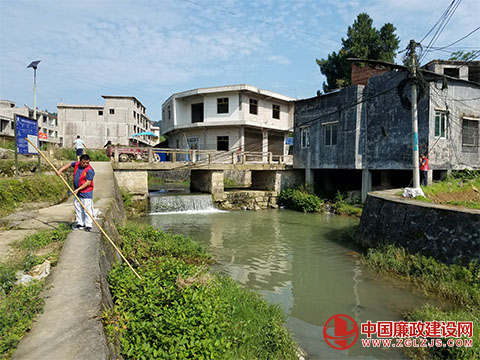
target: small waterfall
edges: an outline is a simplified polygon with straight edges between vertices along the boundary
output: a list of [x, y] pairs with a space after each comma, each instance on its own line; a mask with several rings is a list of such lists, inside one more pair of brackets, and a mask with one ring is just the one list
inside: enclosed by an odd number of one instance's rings
[[150, 196], [150, 214], [156, 214], [177, 212], [186, 213], [201, 213], [222, 212], [215, 208], [212, 201], [212, 195], [178, 195], [156, 196]]

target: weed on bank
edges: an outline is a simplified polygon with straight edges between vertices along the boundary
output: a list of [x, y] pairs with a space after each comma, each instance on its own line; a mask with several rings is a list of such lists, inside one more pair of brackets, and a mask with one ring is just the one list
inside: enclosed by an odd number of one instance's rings
[[[35, 266], [42, 263], [46, 260], [50, 260], [52, 265], [56, 265], [63, 242], [71, 230], [65, 226], [61, 224], [58, 229], [44, 230], [26, 237], [13, 245], [17, 256], [7, 263], [0, 263], [0, 358], [3, 360], [11, 358], [19, 341], [30, 328], [35, 316], [42, 311], [44, 303], [41, 293], [44, 287], [44, 281], [34, 281], [28, 285], [16, 284], [18, 271], [28, 272]], [[35, 251], [44, 249], [55, 244], [47, 255], [37, 255]]]
[[53, 202], [58, 203], [67, 197], [67, 191], [62, 181], [55, 175], [35, 175], [19, 179], [0, 179], [0, 216], [4, 216], [14, 211], [25, 203], [36, 202]]
[[136, 269], [142, 278], [140, 281], [126, 265], [116, 265], [109, 275], [110, 288], [115, 304], [113, 310], [104, 315], [104, 324], [111, 339], [119, 339], [121, 346], [121, 355], [128, 359], [289, 359], [295, 359], [295, 344], [284, 327], [284, 317], [278, 307], [268, 304], [258, 295], [244, 289], [229, 277], [212, 274], [207, 270], [212, 259], [200, 245], [189, 238], [179, 235], [168, 234], [149, 226], [130, 225], [120, 229], [123, 250], [128, 258], [140, 266]]
[[454, 309], [442, 309], [429, 305], [415, 309], [406, 314], [406, 318], [410, 321], [472, 321], [474, 325], [473, 347], [453, 347], [409, 350], [408, 355], [415, 359], [480, 359], [480, 267], [478, 263], [471, 262], [467, 267], [453, 264], [447, 265], [432, 258], [417, 254], [411, 254], [403, 248], [390, 245], [375, 249], [369, 249], [368, 254], [362, 259], [363, 263], [376, 271], [384, 272], [408, 281], [423, 289], [428, 293], [450, 301]]

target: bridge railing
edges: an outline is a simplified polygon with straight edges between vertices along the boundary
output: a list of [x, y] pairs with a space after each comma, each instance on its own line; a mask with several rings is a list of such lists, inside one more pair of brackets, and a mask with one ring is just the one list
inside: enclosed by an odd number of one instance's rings
[[122, 162], [132, 160], [136, 160], [152, 162], [169, 162], [173, 163], [180, 162], [186, 163], [223, 164], [280, 164], [291, 163], [291, 156], [277, 155], [270, 152], [234, 151], [202, 150], [191, 149], [191, 150], [184, 149], [164, 148], [142, 148], [114, 147], [114, 160]]
[[147, 148], [147, 156], [143, 156], [142, 159], [151, 162], [172, 162], [199, 163], [212, 164], [216, 163], [225, 164], [259, 164], [263, 163], [270, 164], [282, 164], [286, 162], [286, 156], [280, 155], [275, 155], [271, 152], [232, 151], [202, 150], [198, 150], [194, 149], [190, 150], [183, 149], [163, 148]]

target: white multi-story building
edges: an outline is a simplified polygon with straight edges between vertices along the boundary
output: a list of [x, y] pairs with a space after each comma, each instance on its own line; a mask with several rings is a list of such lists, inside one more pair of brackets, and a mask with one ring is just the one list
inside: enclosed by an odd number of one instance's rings
[[162, 105], [162, 134], [168, 137], [170, 147], [183, 149], [222, 150], [256, 152], [271, 152], [275, 155], [287, 155], [286, 138], [293, 128], [293, 98], [249, 85], [239, 85], [223, 86], [190, 90], [171, 95]]
[[[14, 127], [14, 115], [16, 114], [33, 119], [34, 117], [34, 110], [25, 105], [23, 108], [16, 107], [14, 102], [7, 100], [0, 100], [0, 136], [8, 138], [12, 138], [15, 136]], [[40, 144], [45, 143], [49, 143], [59, 145], [62, 143], [61, 126], [55, 114], [48, 113], [47, 111], [36, 110], [36, 116], [38, 124], [39, 138]]]
[[60, 103], [57, 105], [59, 122], [63, 124], [63, 128], [64, 146], [69, 147], [78, 134], [84, 140], [88, 148], [102, 148], [109, 140], [114, 144], [127, 145], [131, 145], [138, 142], [144, 145], [153, 145], [158, 140], [147, 135], [136, 136], [132, 139], [132, 135], [150, 131], [151, 126], [151, 122], [147, 115], [145, 106], [137, 99], [131, 96], [102, 96], [105, 100], [105, 105], [71, 105]]

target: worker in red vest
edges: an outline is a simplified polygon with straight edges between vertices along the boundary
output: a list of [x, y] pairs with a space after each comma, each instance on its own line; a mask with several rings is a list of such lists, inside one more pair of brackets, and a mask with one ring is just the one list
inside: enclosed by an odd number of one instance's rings
[[[82, 154], [79, 161], [67, 164], [57, 170], [57, 174], [61, 177], [62, 172], [71, 167], [74, 168], [73, 185], [74, 183], [74, 194], [76, 194], [82, 203], [92, 215], [93, 213], [93, 190], [94, 186], [93, 181], [95, 174], [94, 170], [90, 165], [90, 157], [86, 154]], [[89, 233], [92, 229], [92, 225], [93, 221], [80, 204], [75, 197], [74, 200], [74, 204], [76, 215], [76, 225], [73, 227], [78, 230], [83, 229]]]
[[427, 157], [426, 154], [424, 154], [420, 156], [420, 184], [423, 186], [427, 186], [428, 182], [428, 178], [429, 162]]

